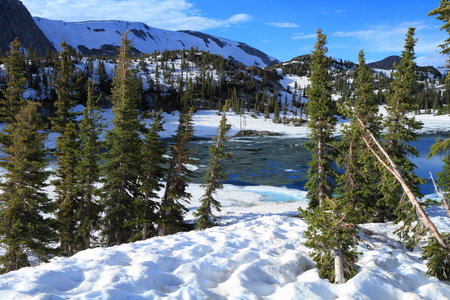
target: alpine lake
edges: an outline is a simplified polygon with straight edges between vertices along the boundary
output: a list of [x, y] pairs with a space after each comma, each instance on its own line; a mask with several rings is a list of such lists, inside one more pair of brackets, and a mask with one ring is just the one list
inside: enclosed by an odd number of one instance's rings
[[[303, 190], [307, 180], [308, 164], [311, 159], [311, 154], [304, 144], [309, 139], [281, 136], [260, 136], [256, 137], [233, 137], [226, 143], [227, 147], [226, 151], [232, 153], [232, 158], [221, 161], [224, 173], [229, 177], [222, 183], [242, 186], [261, 185], [292, 188]], [[430, 175], [431, 171], [435, 180], [443, 165], [441, 157], [437, 156], [427, 159], [430, 148], [437, 138], [450, 138], [450, 133], [441, 133], [437, 134], [428, 134], [419, 136], [418, 141], [409, 143], [419, 151], [419, 157], [410, 157], [411, 161], [417, 166], [416, 174], [427, 181], [421, 185], [421, 191], [424, 195], [434, 193], [434, 188]], [[196, 183], [202, 183], [203, 177], [207, 169], [210, 158], [209, 153], [209, 146], [214, 144], [214, 139], [194, 139], [190, 144], [196, 165], [192, 168], [196, 177], [191, 182]]]

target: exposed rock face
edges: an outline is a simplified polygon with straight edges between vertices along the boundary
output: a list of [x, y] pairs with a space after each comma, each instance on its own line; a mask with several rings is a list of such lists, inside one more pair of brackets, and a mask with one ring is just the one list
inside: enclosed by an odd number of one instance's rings
[[368, 63], [367, 66], [371, 68], [378, 69], [393, 70], [394, 68], [394, 63], [398, 65], [399, 63], [400, 65], [400, 56], [389, 56], [382, 60], [376, 62]]
[[44, 55], [47, 48], [49, 49], [55, 50], [46, 37], [35, 23], [31, 15], [21, 1], [15, 0], [0, 0], [0, 52], [5, 53], [10, 49], [9, 45], [17, 36], [25, 48], [27, 48], [31, 45], [37, 50], [39, 55]]

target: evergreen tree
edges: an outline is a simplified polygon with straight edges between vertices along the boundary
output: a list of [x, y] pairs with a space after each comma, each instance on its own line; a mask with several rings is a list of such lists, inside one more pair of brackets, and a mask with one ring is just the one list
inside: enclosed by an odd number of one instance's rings
[[377, 169], [377, 162], [363, 140], [364, 132], [359, 121], [362, 121], [366, 128], [370, 130], [376, 137], [379, 137], [380, 131], [380, 117], [377, 116], [378, 110], [374, 100], [373, 83], [373, 77], [368, 66], [366, 65], [362, 49], [359, 54], [359, 64], [356, 70], [356, 78], [354, 82], [355, 87], [353, 103], [355, 107], [351, 107], [348, 100], [341, 112], [345, 117], [353, 118], [349, 125], [343, 127], [343, 139], [340, 143], [340, 154], [337, 160], [338, 165], [344, 167], [344, 172], [339, 178], [338, 183], [337, 194], [348, 200], [354, 210], [358, 211], [361, 222], [367, 222], [373, 220], [375, 200], [380, 197], [378, 191], [379, 173]]
[[438, 183], [437, 181], [438, 186], [442, 187], [441, 191], [443, 199], [443, 203], [447, 210], [447, 213], [449, 213], [449, 209], [450, 191], [450, 139], [441, 140], [440, 138], [435, 141], [435, 144], [431, 146], [430, 151], [427, 158], [437, 155], [443, 155], [442, 162], [443, 160], [444, 165], [441, 172], [437, 173]]
[[136, 227], [126, 223], [134, 217], [134, 201], [142, 196], [140, 189], [139, 177], [142, 172], [142, 141], [140, 137], [143, 128], [137, 108], [138, 91], [134, 76], [135, 71], [131, 69], [132, 64], [130, 54], [131, 42], [127, 37], [128, 31], [122, 38], [118, 60], [113, 80], [112, 99], [114, 117], [112, 121], [114, 126], [105, 136], [105, 144], [109, 150], [103, 157], [106, 162], [101, 169], [103, 173], [102, 202], [104, 209], [104, 226], [101, 234], [106, 245], [120, 244], [128, 241], [137, 231]]
[[[387, 113], [384, 125], [386, 132], [383, 137], [384, 147], [395, 163], [409, 187], [417, 197], [421, 196], [419, 186], [422, 181], [418, 176], [413, 173], [416, 167], [408, 158], [409, 155], [417, 156], [419, 152], [412, 146], [408, 145], [409, 142], [417, 140], [417, 134], [414, 132], [422, 127], [422, 123], [418, 121], [413, 117], [409, 117], [408, 113], [417, 110], [417, 104], [412, 96], [415, 85], [417, 81], [414, 71], [414, 48], [416, 41], [414, 38], [414, 28], [409, 28], [405, 41], [404, 51], [402, 52], [400, 64], [395, 66], [396, 72], [393, 73], [395, 79], [391, 85], [391, 91], [388, 96], [386, 109]], [[416, 221], [416, 214], [413, 207], [406, 199], [401, 186], [391, 174], [383, 168], [382, 173], [382, 178], [380, 190], [384, 196], [378, 201], [378, 205], [385, 208], [384, 215], [385, 219], [394, 219], [396, 222], [403, 221], [403, 226], [397, 233], [405, 241], [408, 248], [412, 248], [417, 241], [418, 235], [409, 236], [411, 223]], [[414, 227], [413, 231], [417, 233], [421, 230], [418, 225]]]
[[105, 126], [103, 119], [100, 114], [101, 112], [98, 102], [100, 97], [94, 97], [94, 83], [88, 80], [86, 108], [83, 113], [83, 117], [80, 122], [79, 131], [80, 148], [78, 162], [75, 171], [77, 179], [77, 195], [79, 198], [79, 208], [77, 212], [76, 219], [80, 221], [78, 233], [80, 248], [86, 249], [91, 247], [92, 231], [99, 229], [100, 214], [101, 208], [95, 199], [98, 192], [96, 185], [99, 182], [100, 174], [98, 163], [102, 144], [99, 138]]
[[[429, 12], [428, 16], [435, 16], [436, 19], [441, 21], [445, 24], [441, 26], [440, 30], [445, 30], [450, 36], [450, 0], [441, 0], [440, 3], [439, 7], [438, 7], [430, 12]], [[445, 55], [449, 55], [450, 53], [450, 37], [445, 40], [443, 44], [442, 44], [438, 46], [442, 48], [441, 54]], [[450, 77], [449, 73], [448, 75], [447, 73], [446, 81], [448, 81]], [[447, 63], [450, 63], [450, 60], [447, 60]]]
[[181, 231], [185, 228], [183, 216], [187, 210], [181, 201], [190, 202], [191, 194], [186, 191], [187, 185], [190, 179], [193, 175], [192, 171], [187, 168], [187, 164], [194, 164], [191, 156], [192, 150], [189, 146], [189, 142], [193, 136], [194, 132], [192, 118], [193, 108], [189, 113], [180, 115], [179, 125], [175, 137], [175, 144], [170, 147], [171, 152], [171, 156], [169, 160], [169, 167], [167, 173], [165, 191], [161, 202], [159, 214], [158, 235], [163, 236]]
[[231, 153], [225, 153], [226, 147], [224, 144], [228, 139], [227, 132], [231, 129], [231, 125], [227, 124], [226, 113], [229, 109], [230, 105], [229, 99], [223, 107], [223, 113], [218, 130], [218, 134], [215, 138], [216, 144], [210, 146], [209, 150], [211, 158], [208, 169], [204, 177], [204, 182], [203, 187], [205, 188], [205, 192], [201, 200], [201, 207], [194, 214], [198, 219], [196, 229], [205, 229], [214, 226], [216, 219], [211, 209], [214, 208], [218, 211], [220, 211], [220, 203], [214, 197], [214, 193], [219, 189], [224, 188], [220, 181], [222, 179], [228, 178], [222, 169], [221, 160], [231, 158]]
[[[428, 269], [425, 275], [434, 276], [441, 280], [450, 280], [450, 250], [444, 247], [434, 237], [429, 240], [427, 245], [423, 247], [422, 260], [427, 260], [427, 265]], [[450, 139], [445, 140], [437, 139], [435, 144], [430, 149], [428, 157], [436, 155], [444, 155], [443, 159], [444, 165], [442, 172], [438, 173], [438, 183], [442, 188], [442, 200], [449, 214], [448, 200], [450, 193]], [[450, 22], [449, 18], [450, 14], [450, 0], [440, 0], [440, 6], [429, 13], [445, 23], [441, 28], [450, 34]], [[440, 47], [443, 49], [441, 53], [447, 56], [450, 52], [450, 38], [448, 37]], [[442, 237], [448, 245], [450, 241], [450, 236], [448, 233], [444, 233]], [[450, 113], [450, 105], [447, 99], [447, 113]], [[448, 74], [445, 80], [448, 82], [450, 78]], [[444, 93], [444, 99], [447, 93], [448, 92]], [[450, 63], [448, 59], [446, 63]]]
[[334, 182], [336, 177], [336, 173], [332, 165], [334, 158], [334, 152], [332, 133], [335, 127], [337, 120], [335, 116], [336, 110], [336, 103], [331, 99], [332, 87], [332, 76], [330, 72], [331, 62], [325, 55], [327, 51], [326, 44], [326, 35], [322, 34], [322, 30], [318, 28], [317, 35], [317, 41], [311, 57], [311, 88], [308, 94], [308, 107], [310, 118], [308, 124], [310, 141], [306, 145], [312, 154], [312, 160], [309, 164], [308, 177], [308, 181], [305, 186], [308, 191], [308, 197], [310, 200], [310, 207], [321, 206], [325, 198], [332, 196], [334, 189]]
[[16, 116], [16, 121], [5, 126], [1, 138], [2, 151], [5, 155], [0, 162], [0, 166], [5, 169], [4, 179], [0, 185], [3, 192], [0, 196], [0, 244], [6, 249], [6, 253], [0, 257], [0, 262], [3, 266], [2, 272], [6, 272], [30, 265], [26, 253], [31, 250], [41, 260], [46, 261], [50, 255], [55, 254], [55, 249], [51, 248], [50, 244], [56, 241], [56, 221], [47, 215], [54, 213], [54, 206], [44, 190], [50, 172], [45, 170], [48, 164], [48, 151], [45, 147], [44, 143], [46, 136], [42, 131], [40, 117], [37, 112], [38, 104], [30, 101], [22, 106]]
[[[427, 260], [427, 272], [424, 274], [428, 276], [433, 276], [441, 280], [450, 280], [450, 249], [444, 248], [438, 241], [435, 237], [430, 237], [428, 243], [423, 247], [421, 260]], [[450, 244], [450, 233], [443, 233], [442, 237], [447, 244]]]
[[11, 48], [5, 61], [7, 80], [6, 89], [2, 91], [4, 98], [2, 101], [0, 108], [0, 122], [10, 123], [13, 122], [17, 113], [24, 104], [23, 94], [25, 90], [26, 80], [24, 68], [25, 66], [25, 58], [22, 46], [17, 37], [10, 45]]
[[354, 264], [357, 260], [358, 253], [356, 250], [357, 242], [356, 238], [359, 230], [354, 222], [357, 218], [358, 212], [354, 210], [349, 200], [342, 197], [331, 199], [326, 197], [320, 206], [313, 211], [305, 211], [301, 210], [301, 214], [308, 223], [308, 228], [305, 232], [305, 236], [308, 240], [304, 245], [314, 250], [312, 256], [318, 270], [320, 276], [339, 284], [352, 277], [356, 274]]
[[74, 66], [70, 56], [70, 49], [64, 41], [61, 45], [62, 49], [59, 62], [57, 64], [57, 77], [53, 77], [52, 87], [56, 90], [57, 98], [55, 105], [56, 109], [55, 116], [50, 118], [53, 131], [58, 133], [55, 155], [57, 159], [56, 179], [51, 182], [55, 187], [56, 199], [56, 203], [58, 207], [57, 218], [60, 223], [60, 245], [63, 252], [67, 254], [75, 253], [77, 247], [76, 234], [78, 230], [78, 221], [76, 217], [79, 203], [77, 198], [75, 169], [78, 162], [78, 150], [79, 150], [77, 113], [73, 109], [75, 105], [76, 89], [80, 82], [73, 82]]
[[141, 179], [140, 180], [142, 184], [141, 189], [144, 198], [137, 198], [134, 205], [135, 213], [135, 217], [129, 222], [138, 228], [142, 228], [141, 232], [136, 233], [136, 239], [140, 238], [144, 240], [156, 234], [156, 229], [154, 225], [157, 224], [157, 217], [156, 211], [158, 206], [154, 200], [158, 196], [157, 192], [160, 191], [163, 185], [160, 182], [164, 176], [166, 170], [163, 166], [167, 160], [164, 156], [166, 152], [166, 143], [161, 140], [160, 132], [164, 130], [163, 125], [164, 123], [162, 115], [162, 110], [154, 113], [152, 126], [146, 132], [144, 136], [142, 152], [143, 164]]
[[273, 122], [275, 123], [279, 123], [281, 122], [280, 118], [279, 103], [277, 99], [276, 98], [274, 105], [274, 117]]
[[23, 93], [25, 86], [24, 58], [20, 43], [17, 39], [11, 43], [11, 48], [5, 60], [7, 79], [7, 87], [4, 92], [5, 98], [1, 99], [1, 107], [6, 108], [3, 112], [4, 121], [8, 121], [0, 135], [0, 145], [4, 155], [0, 161], [0, 165], [5, 171], [0, 186], [2, 192], [0, 196], [0, 245], [6, 250], [0, 257], [0, 273], [16, 270], [29, 264], [27, 253], [32, 252], [44, 261], [55, 252], [49, 245], [55, 241], [55, 223], [53, 219], [43, 216], [54, 212], [54, 207], [44, 191], [49, 174], [45, 169], [48, 163], [48, 151], [44, 144], [46, 134], [42, 132], [42, 125], [37, 111], [38, 103], [23, 100]]

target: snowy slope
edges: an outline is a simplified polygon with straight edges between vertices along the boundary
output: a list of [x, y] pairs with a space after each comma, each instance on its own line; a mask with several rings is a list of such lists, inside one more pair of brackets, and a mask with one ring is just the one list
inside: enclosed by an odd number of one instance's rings
[[[319, 277], [318, 272], [308, 254], [303, 233], [307, 225], [302, 219], [281, 215], [265, 215], [253, 213], [252, 217], [230, 225], [212, 228], [204, 231], [193, 231], [165, 237], [156, 237], [144, 241], [107, 248], [95, 248], [80, 252], [69, 258], [58, 258], [47, 264], [26, 268], [0, 276], [0, 299], [7, 299], [284, 299], [380, 299], [387, 300], [402, 299], [406, 300], [417, 299], [443, 300], [450, 298], [450, 283], [423, 276], [426, 268], [419, 251], [408, 252], [392, 236], [393, 226], [389, 224], [367, 224], [363, 226], [369, 235], [360, 234], [376, 248], [370, 250], [362, 242], [357, 248], [362, 254], [358, 263], [359, 273], [345, 284], [335, 285]], [[435, 219], [440, 227], [449, 227], [450, 223]]]
[[64, 40], [75, 49], [102, 49], [102, 45], [105, 52], [108, 47], [113, 49], [119, 45], [123, 34], [129, 30], [130, 32], [128, 38], [133, 40], [134, 48], [141, 52], [150, 54], [156, 50], [162, 51], [166, 50], [189, 49], [192, 47], [228, 58], [232, 58], [246, 65], [256, 65], [263, 67], [279, 62], [275, 58], [271, 57], [256, 49], [242, 43], [197, 32], [185, 31], [172, 31], [159, 29], [150, 27], [143, 23], [120, 21], [104, 21], [70, 22], [52, 20], [36, 17], [35, 16], [34, 21], [58, 51], [60, 48], [59, 44]]
[[[398, 242], [393, 234], [396, 226], [391, 223], [379, 223], [363, 224], [360, 236], [367, 242], [358, 244], [358, 251], [362, 252], [357, 263], [359, 273], [343, 285], [334, 285], [320, 278], [305, 246], [304, 231], [308, 225], [302, 219], [291, 217], [298, 213], [297, 208], [307, 206], [306, 192], [284, 188], [265, 186], [226, 186], [215, 195], [222, 205], [220, 226], [203, 231], [194, 231], [106, 248], [95, 248], [80, 252], [69, 258], [59, 257], [48, 263], [15, 271], [0, 276], [0, 299], [277, 299], [385, 299], [420, 299], [439, 300], [450, 299], [450, 283], [425, 276], [426, 263], [419, 260], [422, 243], [412, 252], [408, 251]], [[199, 111], [194, 118], [196, 136], [210, 136], [215, 134], [220, 117], [212, 111]], [[248, 116], [248, 128], [260, 130], [269, 129], [289, 135], [307, 136], [304, 127], [285, 126]], [[449, 131], [449, 116], [420, 115], [420, 120], [425, 123], [425, 132]], [[450, 219], [441, 207], [433, 207], [428, 210], [432, 220], [441, 232], [450, 232]], [[197, 184], [191, 184], [188, 191], [193, 195], [186, 218], [188, 222], [194, 219], [192, 212], [199, 207], [203, 188]], [[263, 196], [265, 191], [288, 195], [297, 201], [283, 202], [268, 202]], [[173, 134], [176, 127], [177, 114], [166, 114], [165, 135]], [[228, 118], [233, 127], [232, 132], [237, 132], [242, 118], [231, 113]]]

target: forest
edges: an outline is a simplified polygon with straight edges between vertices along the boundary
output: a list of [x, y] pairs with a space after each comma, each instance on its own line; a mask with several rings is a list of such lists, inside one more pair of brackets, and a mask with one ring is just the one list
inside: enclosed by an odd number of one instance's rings
[[[395, 71], [372, 70], [366, 64], [363, 50], [359, 54], [358, 64], [336, 60], [326, 55], [326, 36], [319, 28], [313, 54], [296, 57], [288, 62], [263, 69], [253, 66], [249, 67], [197, 49], [158, 52], [136, 56], [132, 50], [132, 43], [124, 33], [118, 57], [84, 57], [63, 43], [61, 52], [38, 57], [33, 49], [24, 50], [17, 39], [11, 43], [11, 50], [1, 58], [0, 89], [0, 122], [4, 124], [0, 139], [3, 154], [0, 165], [5, 171], [0, 187], [0, 243], [7, 251], [0, 259], [2, 273], [29, 266], [27, 252], [32, 250], [43, 262], [56, 255], [69, 256], [94, 246], [109, 246], [196, 229], [204, 229], [215, 225], [214, 210], [220, 210], [220, 203], [213, 198], [225, 176], [220, 165], [232, 154], [225, 151], [228, 134], [227, 113], [240, 114], [246, 111], [289, 126], [307, 126], [310, 131], [307, 146], [312, 155], [306, 186], [310, 202], [308, 210], [301, 210], [298, 216], [308, 221], [307, 246], [314, 251], [313, 259], [322, 277], [341, 284], [356, 274], [358, 223], [393, 221], [402, 225], [396, 234], [408, 249], [413, 249], [420, 239], [431, 231], [433, 236], [423, 251], [423, 258], [428, 260], [428, 274], [448, 281], [450, 274], [450, 235], [437, 232], [418, 203], [420, 178], [414, 174], [415, 166], [407, 157], [418, 152], [407, 143], [417, 139], [417, 131], [423, 125], [413, 117], [422, 113], [450, 114], [450, 97], [445, 76], [425, 71], [414, 64], [415, 28], [410, 28], [406, 35], [404, 50]], [[193, 163], [189, 142], [194, 136], [192, 117], [196, 110], [215, 109], [222, 118], [215, 141], [210, 148], [211, 161], [204, 177], [204, 194], [195, 225], [184, 223], [185, 205], [191, 197], [186, 188], [193, 174], [186, 165]], [[429, 155], [444, 154], [445, 168], [438, 178], [444, 205], [449, 192], [450, 148], [449, 140], [437, 140]], [[165, 120], [160, 116], [164, 112], [180, 111], [179, 124], [171, 146], [159, 137]], [[286, 76], [307, 77], [308, 84], [286, 89], [279, 83]], [[105, 122], [99, 113], [106, 108], [112, 108], [113, 128], [105, 132]], [[351, 119], [338, 140], [332, 135], [339, 118]], [[51, 132], [58, 134], [56, 149], [46, 149], [45, 138]], [[50, 154], [57, 158], [57, 167], [53, 172], [47, 169]], [[52, 199], [42, 190], [50, 184], [55, 188], [56, 199]], [[387, 115], [383, 120], [378, 114], [378, 105], [386, 105]], [[159, 191], [163, 192], [162, 199], [156, 199]], [[337, 172], [334, 163], [344, 171]], [[76, 106], [84, 108], [80, 114]]]

